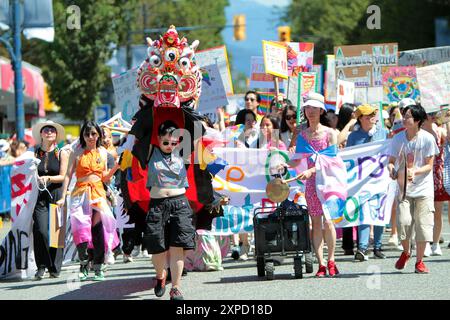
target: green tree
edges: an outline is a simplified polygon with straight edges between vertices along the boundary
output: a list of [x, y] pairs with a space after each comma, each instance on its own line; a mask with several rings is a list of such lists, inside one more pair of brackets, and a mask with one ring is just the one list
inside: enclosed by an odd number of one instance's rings
[[122, 23], [122, 17], [125, 9], [131, 6], [134, 1], [118, 0], [79, 0], [75, 3], [80, 9], [81, 29], [68, 29], [67, 20], [70, 16], [67, 12], [67, 8], [74, 3], [69, 0], [54, 0], [53, 3], [55, 34], [54, 42], [48, 43], [36, 40], [25, 42], [24, 53], [24, 59], [42, 68], [44, 77], [50, 88], [50, 97], [57, 105], [61, 106], [61, 111], [66, 117], [76, 120], [91, 119], [93, 108], [100, 103], [99, 92], [106, 84], [110, 83], [110, 69], [105, 64], [110, 58], [114, 47], [124, 36], [126, 29], [126, 25]]

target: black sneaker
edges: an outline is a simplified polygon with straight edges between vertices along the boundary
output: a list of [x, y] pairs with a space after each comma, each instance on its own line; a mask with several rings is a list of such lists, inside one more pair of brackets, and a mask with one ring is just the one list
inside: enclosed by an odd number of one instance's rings
[[238, 260], [240, 255], [240, 247], [238, 246], [236, 246], [232, 248], [232, 251], [231, 256], [234, 260]]
[[167, 268], [166, 278], [166, 282], [171, 282], [171, 273], [170, 268]]
[[353, 250], [354, 249], [345, 249], [344, 251], [344, 255], [349, 256], [349, 255], [353, 256], [355, 254]]
[[154, 288], [155, 295], [158, 297], [162, 297], [164, 295], [166, 288], [165, 290], [166, 281], [166, 277], [162, 278], [164, 279], [156, 279], [156, 285]]
[[439, 244], [443, 244], [445, 241], [445, 239], [441, 236], [439, 240]]
[[186, 269], [184, 268], [183, 267], [182, 276], [187, 276], [188, 273]]
[[184, 298], [182, 294], [178, 288], [172, 288], [170, 291], [170, 300], [184, 300]]
[[357, 250], [356, 254], [355, 255], [355, 260], [357, 260], [361, 262], [366, 261], [368, 261], [369, 257], [368, 258], [368, 253], [367, 249], [366, 251]]
[[45, 268], [38, 268], [37, 273], [35, 275], [35, 280], [40, 281], [38, 280], [42, 280], [45, 274]]
[[386, 259], [386, 256], [382, 253], [381, 249], [374, 249], [373, 254], [374, 252], [374, 257], [381, 259]]

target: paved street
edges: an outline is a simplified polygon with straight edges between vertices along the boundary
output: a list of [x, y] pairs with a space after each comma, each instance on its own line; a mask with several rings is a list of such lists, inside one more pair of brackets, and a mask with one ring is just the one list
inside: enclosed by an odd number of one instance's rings
[[[388, 259], [382, 260], [371, 259], [367, 262], [354, 262], [352, 257], [342, 255], [340, 248], [336, 260], [342, 275], [334, 279], [315, 279], [312, 274], [306, 274], [303, 279], [294, 279], [293, 272], [292, 259], [286, 259], [283, 265], [275, 268], [275, 280], [267, 281], [263, 278], [258, 278], [256, 274], [256, 263], [253, 259], [246, 262], [237, 262], [228, 257], [224, 262], [224, 271], [212, 272], [190, 272], [182, 281], [185, 298], [198, 300], [209, 299], [217, 300], [230, 299], [242, 299], [246, 300], [261, 299], [300, 299], [403, 299], [450, 299], [450, 250], [447, 246], [450, 235], [450, 227], [445, 216], [443, 237], [447, 240], [442, 247], [443, 255], [439, 257], [428, 257], [425, 261], [432, 273], [428, 275], [419, 275], [414, 273], [414, 258], [402, 273], [394, 269], [394, 264], [400, 253], [391, 247], [385, 247]], [[88, 281], [81, 283], [77, 282], [78, 265], [65, 266], [60, 279], [46, 278], [38, 283], [31, 280], [17, 281], [0, 281], [0, 299], [34, 299], [51, 300], [84, 299], [157, 299], [152, 291], [154, 270], [147, 258], [137, 258], [134, 263], [124, 264], [120, 256], [116, 264], [110, 267], [107, 273], [107, 280], [103, 282]], [[161, 299], [170, 299], [168, 293]], [[388, 239], [386, 234], [384, 242]], [[314, 271], [318, 268], [315, 264]]]

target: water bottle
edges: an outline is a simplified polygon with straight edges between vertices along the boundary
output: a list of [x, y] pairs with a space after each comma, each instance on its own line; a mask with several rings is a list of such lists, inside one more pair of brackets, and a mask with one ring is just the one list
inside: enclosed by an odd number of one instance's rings
[[298, 228], [296, 223], [293, 223], [292, 226], [292, 242], [294, 246], [297, 246], [298, 244], [298, 231], [297, 233]]

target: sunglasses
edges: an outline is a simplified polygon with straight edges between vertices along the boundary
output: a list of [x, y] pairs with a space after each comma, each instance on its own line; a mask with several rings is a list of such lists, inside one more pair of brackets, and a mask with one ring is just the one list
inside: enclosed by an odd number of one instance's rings
[[164, 141], [163, 140], [162, 145], [167, 146], [171, 145], [172, 146], [176, 146], [180, 143], [178, 142], [174, 142]]
[[257, 100], [253, 98], [245, 98], [245, 101], [249, 101], [253, 102]]
[[40, 131], [46, 134], [49, 133], [55, 133], [57, 132], [56, 128], [52, 127], [45, 127]]
[[287, 121], [289, 121], [293, 119], [296, 119], [297, 118], [297, 114], [293, 114], [295, 115], [286, 115], [286, 117], [285, 117]]

